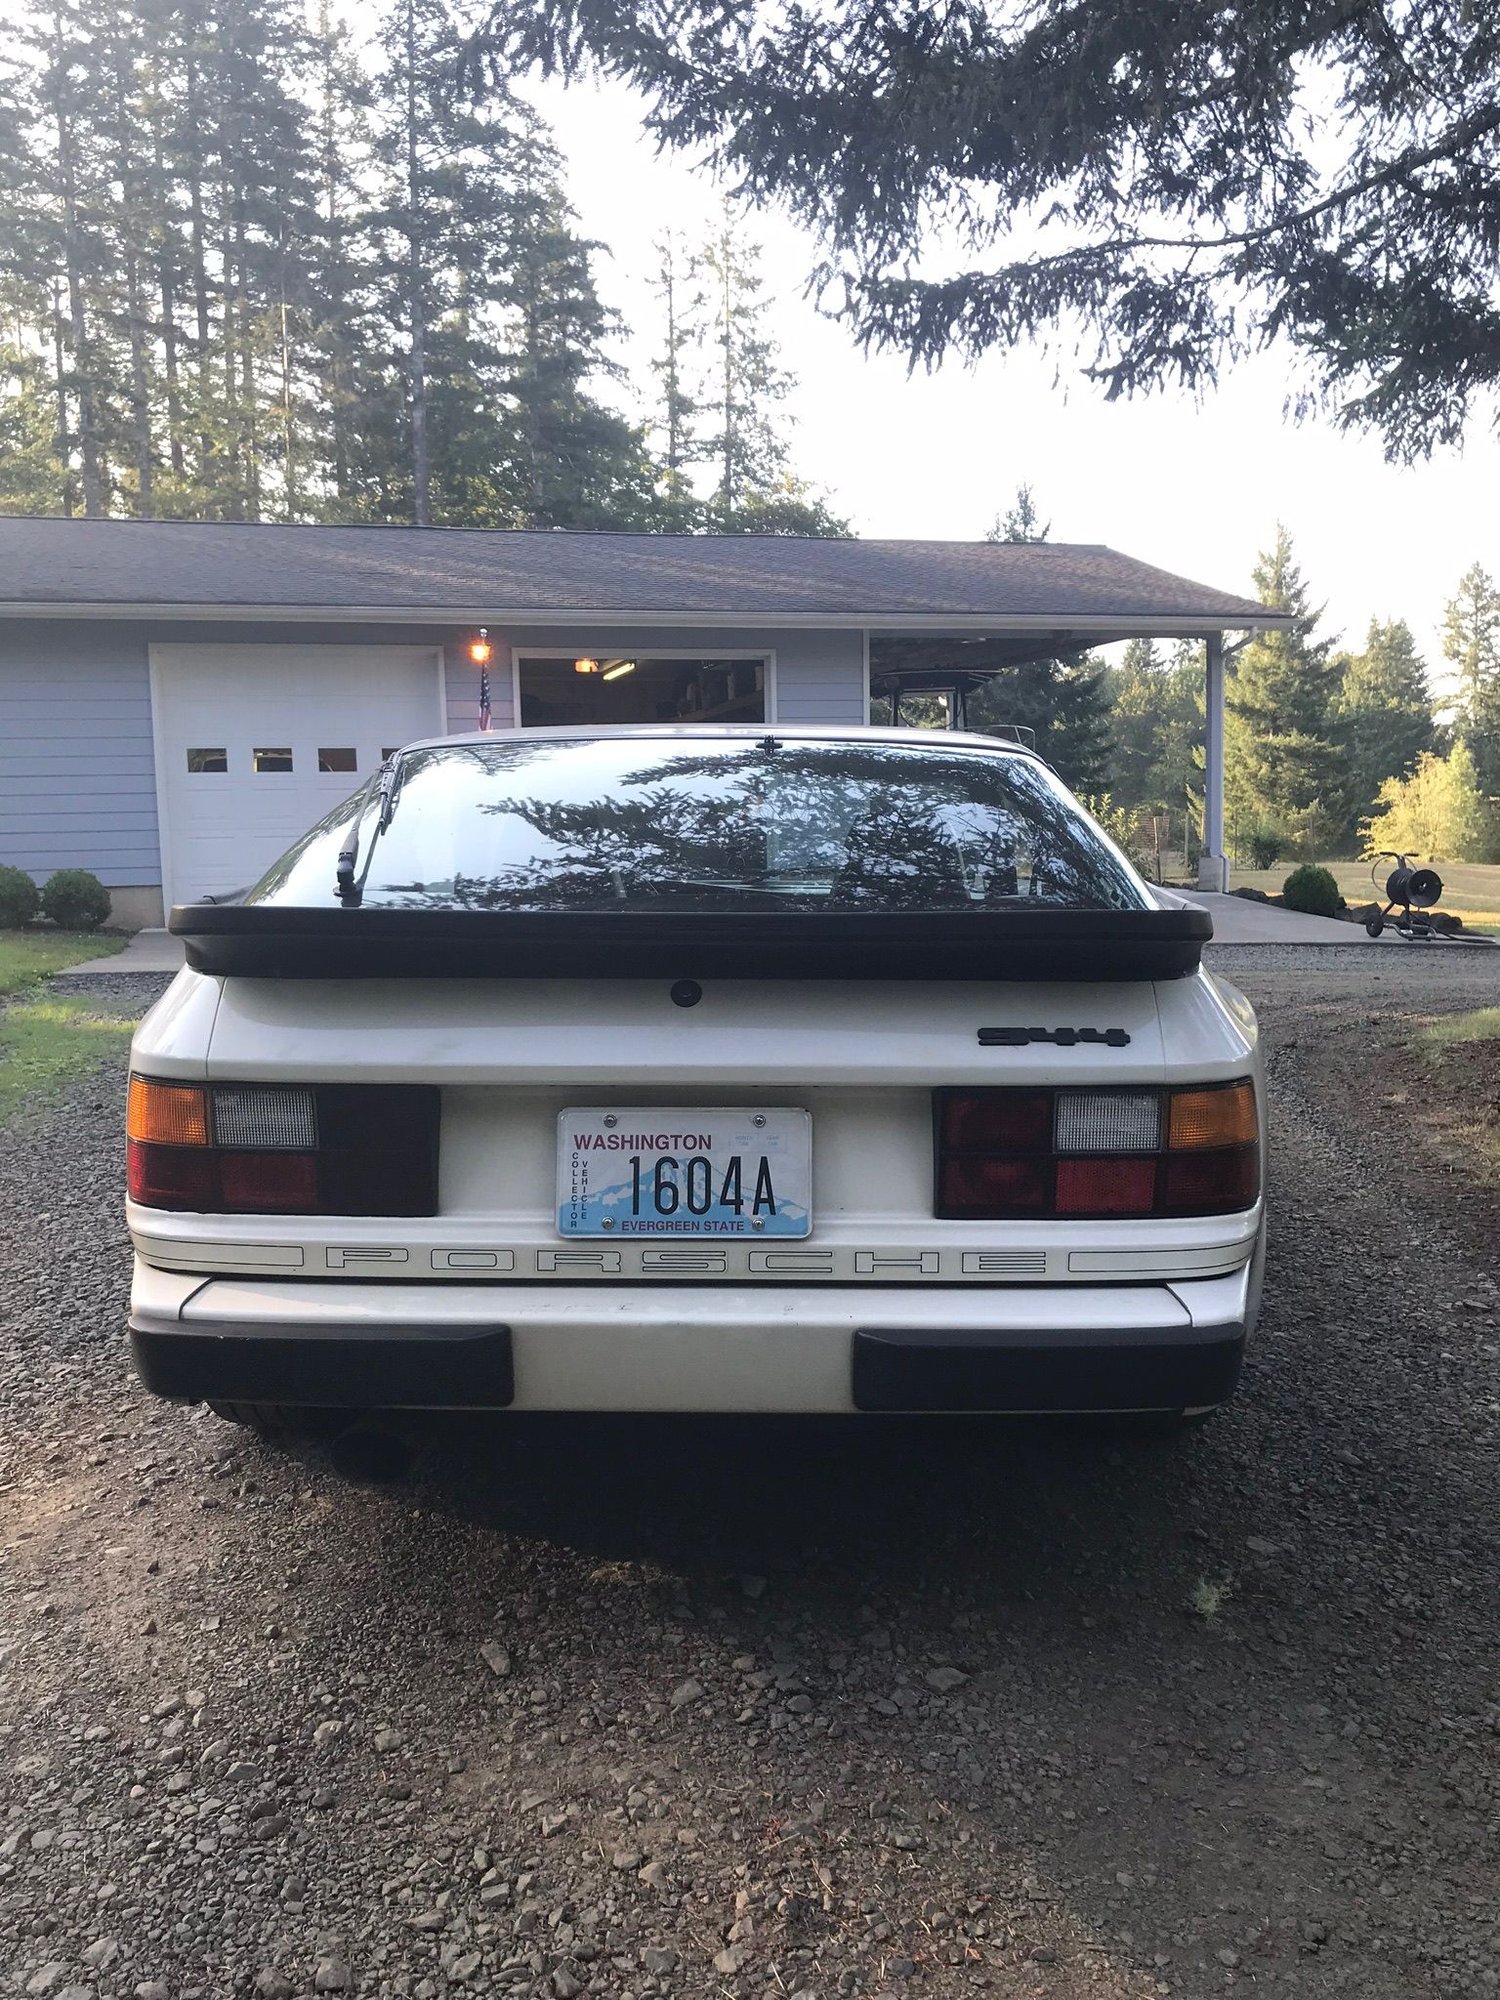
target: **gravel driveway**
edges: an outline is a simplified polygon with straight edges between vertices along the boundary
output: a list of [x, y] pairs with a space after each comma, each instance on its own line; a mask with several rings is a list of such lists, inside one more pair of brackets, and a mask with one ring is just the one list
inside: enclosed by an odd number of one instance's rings
[[[275, 1454], [207, 1415], [150, 1403], [128, 1376], [122, 1333], [128, 1262], [119, 1216], [119, 1077], [97, 1080], [8, 1137], [0, 1173], [0, 1994], [89, 2000], [309, 1994], [627, 1996], [1201, 1995], [1248, 1990], [1383, 1997], [1493, 1993], [1500, 1984], [1497, 1697], [1500, 1287], [1494, 1198], [1424, 1181], [1399, 1222], [1401, 1139], [1346, 1087], [1329, 1094], [1329, 1049], [1353, 1064], [1371, 1008], [1470, 1006], [1500, 999], [1500, 958], [1386, 953], [1374, 987], [1370, 955], [1233, 951], [1220, 961], [1264, 1005], [1274, 1086], [1273, 1254], [1262, 1331], [1234, 1409], [1174, 1448], [1120, 1442], [1067, 1425], [528, 1421], [442, 1431], [412, 1484], [380, 1492], [341, 1485], [315, 1453]], [[1376, 1273], [1410, 1229], [1429, 1254], [1404, 1280]]]

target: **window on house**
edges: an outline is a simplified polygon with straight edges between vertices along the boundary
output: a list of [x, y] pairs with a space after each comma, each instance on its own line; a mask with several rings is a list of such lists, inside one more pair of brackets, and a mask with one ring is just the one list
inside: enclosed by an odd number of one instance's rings
[[256, 774], [289, 773], [293, 772], [293, 753], [291, 747], [257, 747], [252, 750], [252, 767]]
[[193, 774], [224, 773], [228, 771], [227, 751], [225, 747], [189, 747], [186, 752], [187, 770]]
[[518, 663], [521, 726], [620, 724], [758, 722], [766, 720], [766, 660], [761, 657], [680, 657], [601, 653], [560, 658], [522, 657]]
[[357, 756], [354, 748], [342, 747], [320, 747], [318, 751], [318, 768], [320, 773], [353, 773], [357, 771]]

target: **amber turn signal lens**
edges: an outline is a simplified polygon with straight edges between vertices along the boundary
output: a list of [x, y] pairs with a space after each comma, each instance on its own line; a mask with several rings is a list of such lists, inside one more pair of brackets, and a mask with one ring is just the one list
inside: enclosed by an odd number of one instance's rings
[[1213, 1148], [1254, 1143], [1257, 1137], [1257, 1116], [1253, 1083], [1246, 1081], [1226, 1087], [1181, 1091], [1171, 1093], [1168, 1144], [1170, 1150]]
[[205, 1146], [210, 1145], [206, 1090], [201, 1086], [168, 1084], [133, 1075], [128, 1086], [127, 1136], [136, 1141], [184, 1146]]

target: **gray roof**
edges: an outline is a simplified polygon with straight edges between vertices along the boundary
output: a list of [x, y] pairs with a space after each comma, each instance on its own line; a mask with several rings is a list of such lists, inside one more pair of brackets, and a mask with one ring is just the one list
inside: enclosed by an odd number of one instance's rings
[[1189, 581], [1099, 545], [656, 535], [651, 534], [265, 525], [0, 517], [0, 611], [115, 611], [347, 613], [525, 620], [583, 614], [741, 617], [925, 626], [944, 618], [997, 624], [1211, 626], [1281, 623], [1280, 615], [1249, 599]]

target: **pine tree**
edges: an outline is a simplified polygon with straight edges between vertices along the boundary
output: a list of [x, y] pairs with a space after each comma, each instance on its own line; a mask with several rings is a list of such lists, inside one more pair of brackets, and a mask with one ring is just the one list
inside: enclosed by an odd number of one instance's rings
[[821, 536], [847, 534], [848, 528], [791, 468], [789, 445], [773, 414], [796, 385], [781, 363], [778, 345], [768, 326], [769, 301], [763, 296], [759, 246], [749, 241], [726, 204], [719, 227], [700, 253], [713, 359], [701, 400], [711, 428], [702, 447], [715, 472], [716, 484], [706, 512], [716, 532]]
[[1334, 723], [1347, 758], [1348, 792], [1356, 821], [1373, 813], [1377, 797], [1387, 779], [1409, 777], [1420, 755], [1434, 748], [1434, 719], [1426, 672], [1408, 624], [1402, 620], [1383, 622], [1371, 619], [1364, 652], [1342, 661], [1342, 682], [1334, 707]]
[[1233, 828], [1274, 827], [1285, 843], [1327, 848], [1347, 822], [1347, 782], [1343, 757], [1334, 739], [1331, 717], [1339, 670], [1331, 658], [1331, 641], [1312, 638], [1322, 611], [1313, 609], [1286, 530], [1278, 527], [1275, 545], [1260, 557], [1252, 574], [1261, 603], [1295, 615], [1291, 629], [1259, 633], [1236, 657], [1226, 687], [1226, 799]]
[[1487, 797], [1500, 797], [1500, 592], [1483, 566], [1476, 561], [1461, 579], [1455, 596], [1446, 607], [1444, 626], [1444, 656], [1457, 670], [1458, 696], [1455, 720], [1458, 735], [1472, 753], [1481, 789]]
[[652, 288], [663, 317], [662, 346], [650, 365], [659, 385], [653, 428], [661, 443], [661, 490], [668, 524], [679, 531], [698, 525], [703, 513], [689, 475], [702, 456], [696, 425], [702, 408], [692, 389], [695, 358], [702, 345], [704, 300], [697, 263], [685, 247], [679, 234], [668, 229], [654, 247], [660, 263]]

